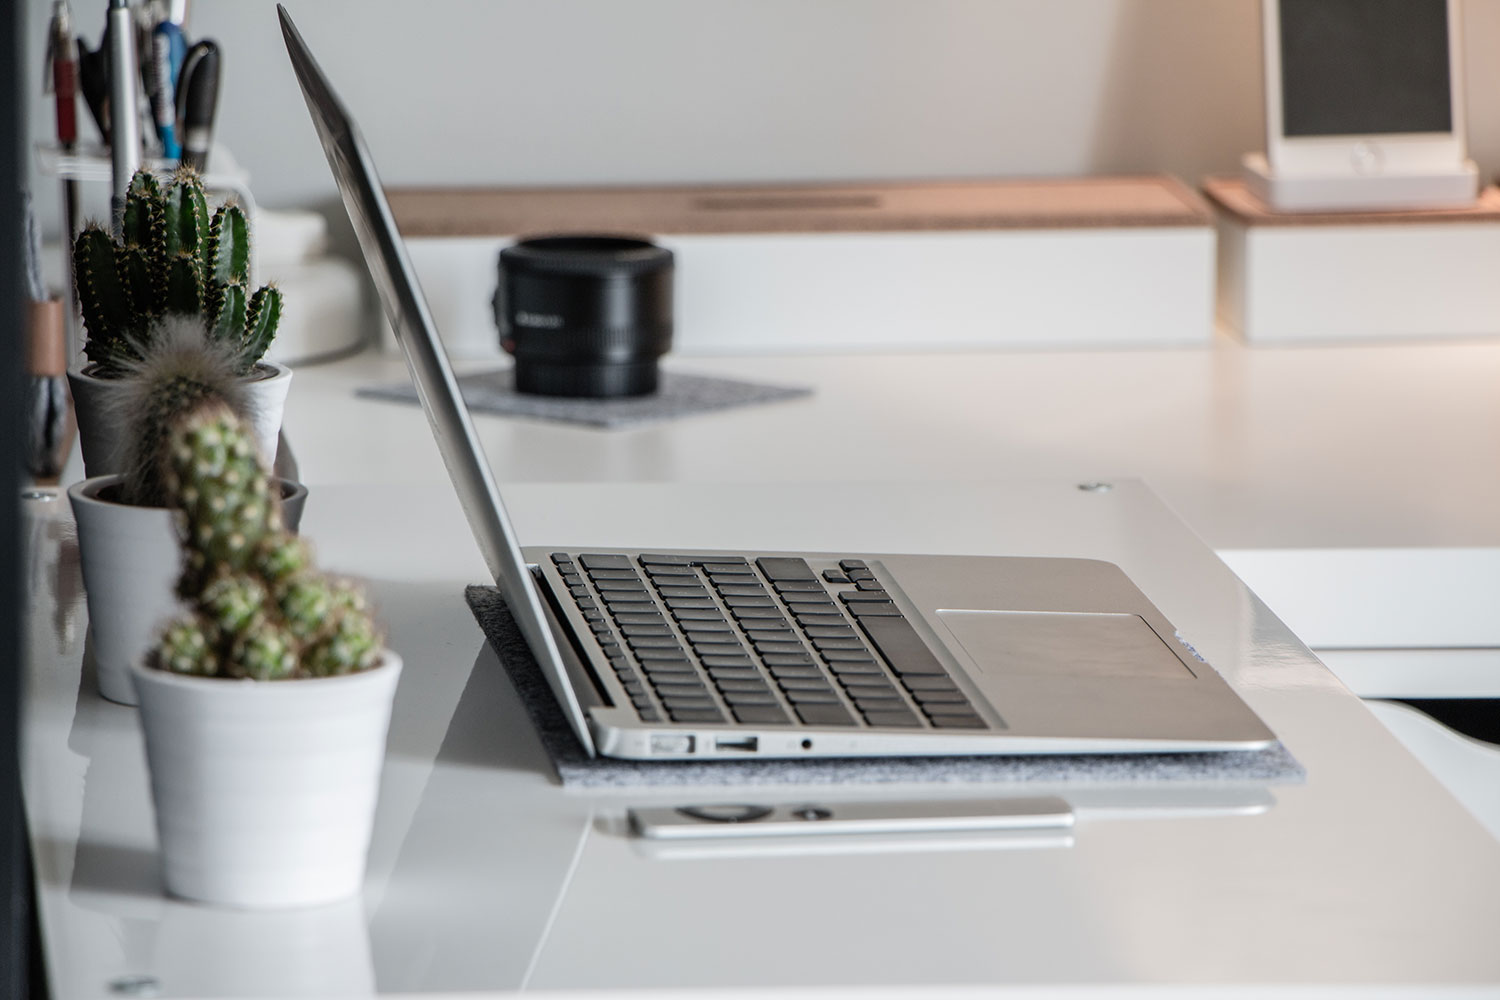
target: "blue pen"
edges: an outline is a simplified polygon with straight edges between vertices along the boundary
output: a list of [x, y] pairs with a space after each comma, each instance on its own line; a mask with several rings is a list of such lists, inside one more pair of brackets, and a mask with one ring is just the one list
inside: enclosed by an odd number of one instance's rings
[[186, 47], [180, 26], [170, 21], [162, 21], [152, 32], [150, 72], [152, 114], [162, 143], [164, 156], [170, 159], [178, 159], [182, 153], [177, 135], [176, 94], [182, 65], [186, 52]]

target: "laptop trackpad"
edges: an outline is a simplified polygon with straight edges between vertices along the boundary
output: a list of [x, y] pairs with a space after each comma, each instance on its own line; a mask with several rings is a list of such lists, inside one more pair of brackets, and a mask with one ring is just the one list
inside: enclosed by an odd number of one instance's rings
[[1059, 675], [1105, 677], [1193, 677], [1192, 673], [1140, 616], [1126, 613], [1050, 613], [940, 609], [936, 614], [982, 671], [998, 675]]

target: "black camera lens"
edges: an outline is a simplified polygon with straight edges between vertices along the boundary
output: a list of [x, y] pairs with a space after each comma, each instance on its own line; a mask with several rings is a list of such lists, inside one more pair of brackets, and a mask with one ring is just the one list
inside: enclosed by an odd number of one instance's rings
[[500, 250], [499, 281], [493, 303], [503, 349], [515, 356], [515, 381], [517, 392], [572, 397], [612, 397], [646, 395], [658, 389], [658, 358], [671, 348], [673, 253], [645, 239], [613, 236], [569, 235], [529, 238]]

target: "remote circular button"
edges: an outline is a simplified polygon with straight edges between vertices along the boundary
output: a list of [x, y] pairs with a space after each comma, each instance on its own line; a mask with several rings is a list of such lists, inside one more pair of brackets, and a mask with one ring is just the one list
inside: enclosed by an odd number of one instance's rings
[[794, 810], [790, 813], [794, 818], [806, 821], [820, 821], [832, 818], [832, 812], [828, 809], [812, 806], [809, 806]]
[[746, 804], [722, 804], [701, 806], [681, 807], [677, 811], [681, 814], [690, 818], [707, 822], [722, 823], [740, 823], [751, 822], [764, 818], [773, 811], [770, 807]]

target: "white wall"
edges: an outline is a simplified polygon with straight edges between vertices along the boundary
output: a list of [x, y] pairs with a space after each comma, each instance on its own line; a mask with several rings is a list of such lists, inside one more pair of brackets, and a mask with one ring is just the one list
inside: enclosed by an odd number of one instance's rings
[[[1166, 170], [1190, 179], [1234, 168], [1240, 152], [1261, 147], [1257, 0], [421, 0], [288, 0], [302, 32], [363, 126], [384, 178], [394, 184], [505, 184], [781, 180], [966, 176], [1068, 175]], [[284, 52], [272, 0], [195, 0], [190, 33], [219, 40], [227, 52], [220, 136], [250, 170], [259, 201], [274, 207], [325, 203], [335, 193]], [[1469, 0], [1467, 7], [1471, 146], [1486, 176], [1500, 165], [1500, 0]], [[81, 31], [96, 44], [103, 22], [104, 0], [72, 0]], [[38, 68], [48, 0], [28, 0]], [[55, 184], [35, 186], [48, 231], [55, 229]], [[50, 135], [51, 111], [39, 94], [32, 104], [33, 130]]]

